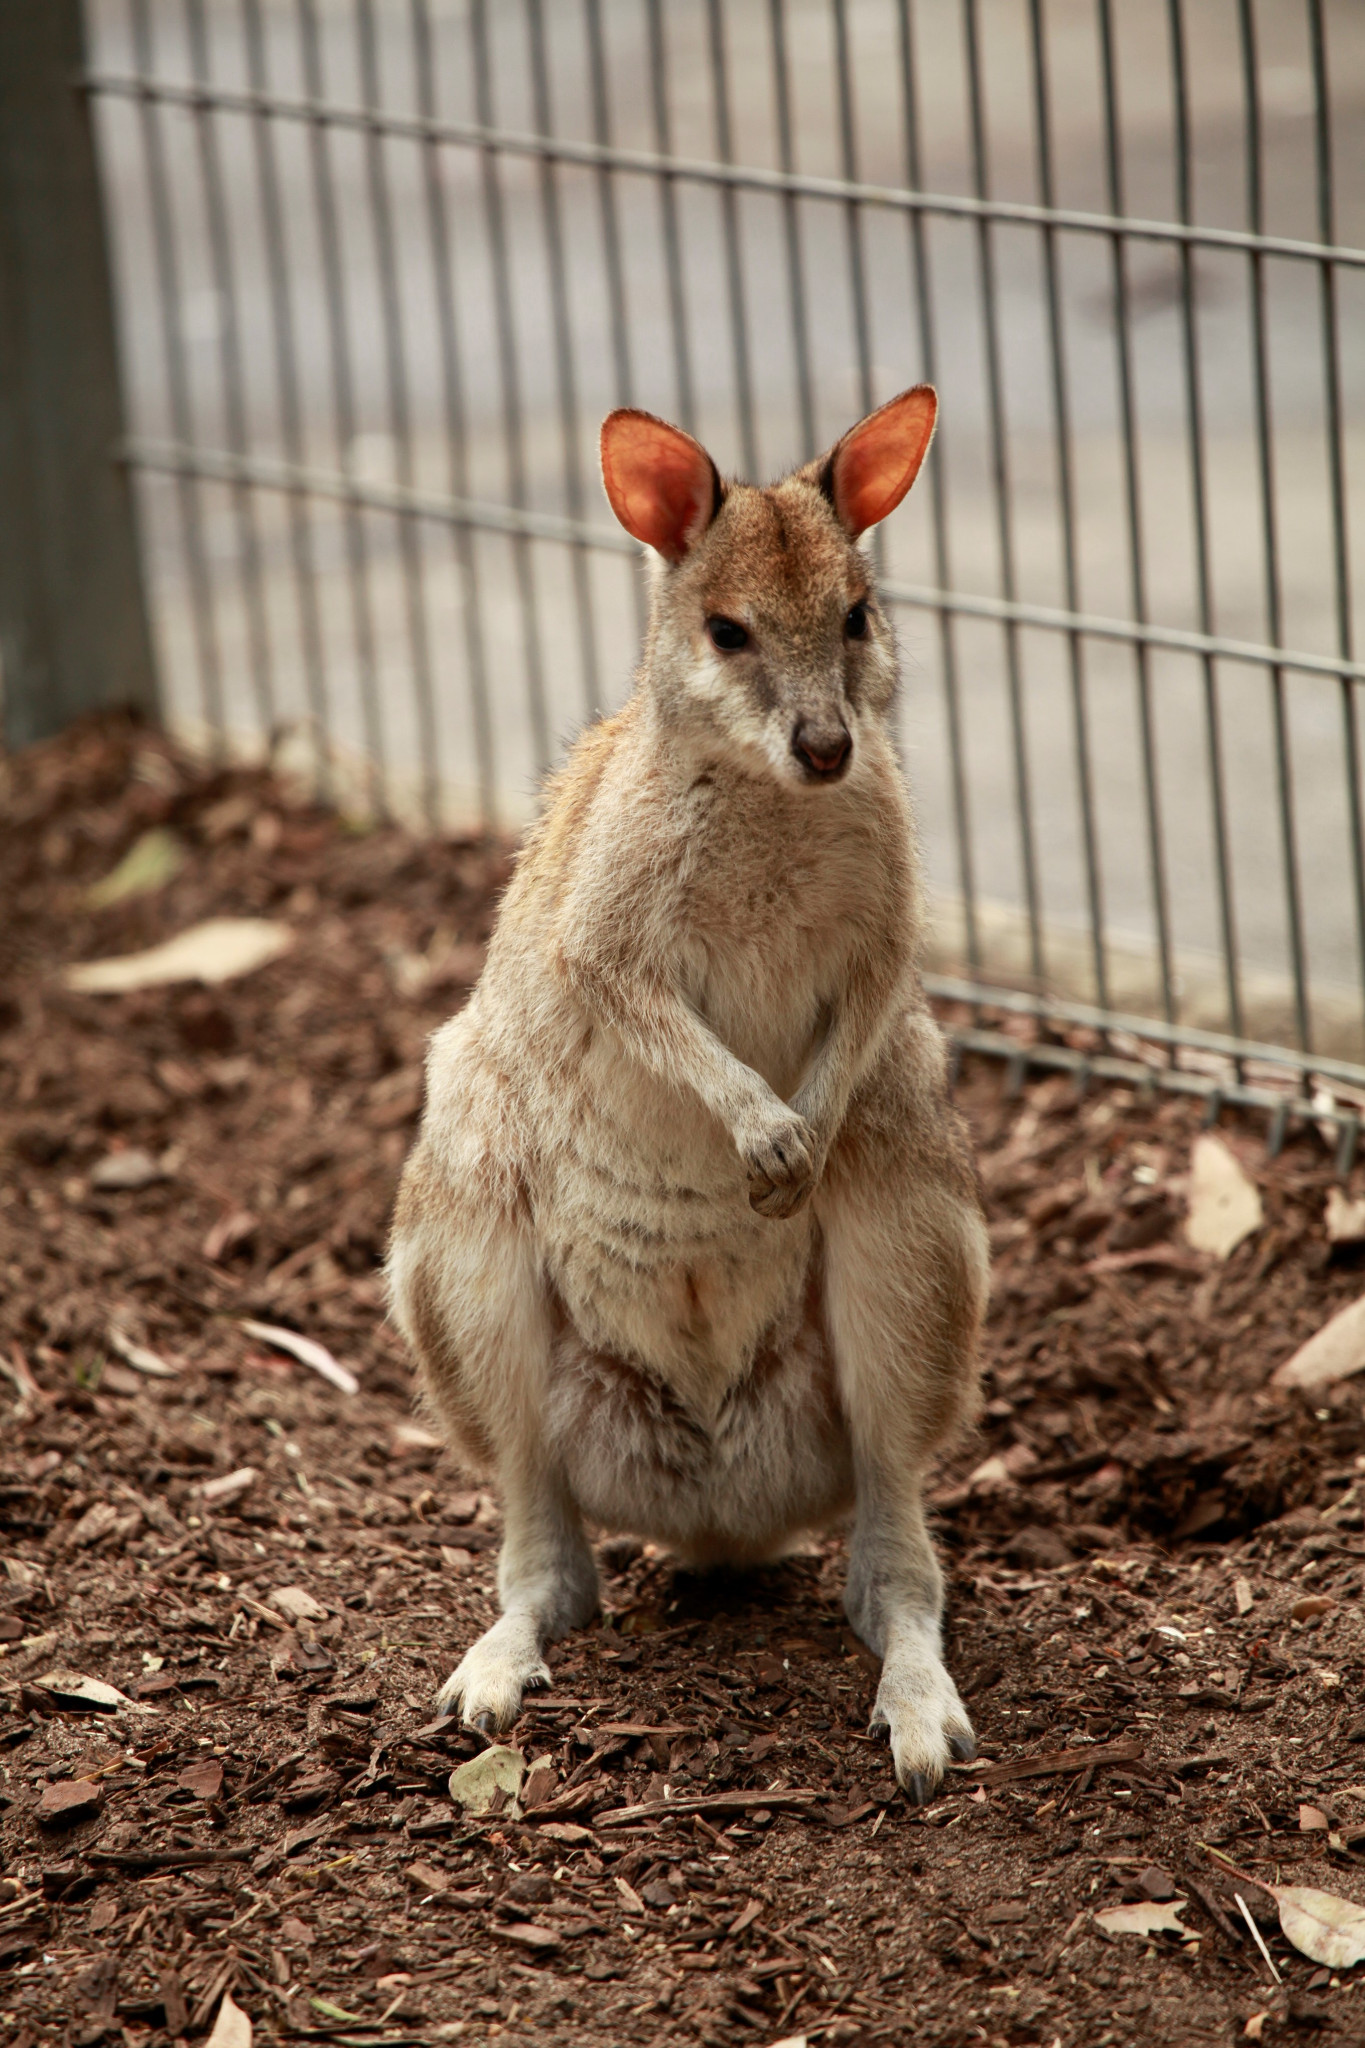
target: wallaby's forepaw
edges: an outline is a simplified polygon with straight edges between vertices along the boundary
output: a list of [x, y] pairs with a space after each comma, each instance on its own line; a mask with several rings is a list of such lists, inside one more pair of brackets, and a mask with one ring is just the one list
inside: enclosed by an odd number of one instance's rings
[[447, 1714], [458, 1710], [464, 1723], [490, 1735], [504, 1731], [517, 1720], [524, 1692], [551, 1685], [551, 1674], [541, 1654], [535, 1625], [527, 1615], [506, 1615], [477, 1640], [439, 1690], [436, 1701], [437, 1712]]
[[898, 1648], [885, 1662], [869, 1730], [888, 1732], [897, 1779], [912, 1804], [925, 1804], [938, 1786], [950, 1761], [967, 1762], [975, 1755], [976, 1744], [968, 1716], [952, 1680], [937, 1655], [928, 1649], [915, 1653]]
[[782, 1219], [796, 1214], [813, 1193], [818, 1171], [818, 1149], [812, 1128], [800, 1115], [785, 1109], [764, 1126], [737, 1137], [738, 1146], [748, 1172], [750, 1207], [769, 1219]]

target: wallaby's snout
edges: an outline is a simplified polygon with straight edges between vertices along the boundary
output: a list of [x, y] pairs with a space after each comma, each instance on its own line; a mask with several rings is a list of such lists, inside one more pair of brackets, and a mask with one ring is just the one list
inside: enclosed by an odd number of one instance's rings
[[876, 600], [860, 536], [898, 506], [914, 480], [932, 437], [938, 403], [931, 387], [918, 385], [859, 422], [825, 455], [769, 487], [723, 482], [710, 456], [689, 434], [628, 408], [609, 415], [602, 433], [603, 479], [612, 508], [628, 531], [654, 549], [657, 558], [652, 621], [643, 678], [664, 717], [681, 759], [711, 763], [727, 754], [745, 774], [771, 775], [794, 790], [842, 782], [865, 752], [861, 739], [885, 716], [896, 682], [891, 628]]
[[795, 727], [792, 738], [792, 751], [799, 763], [813, 780], [832, 783], [842, 778], [851, 763], [853, 748], [852, 737], [843, 721], [802, 719]]

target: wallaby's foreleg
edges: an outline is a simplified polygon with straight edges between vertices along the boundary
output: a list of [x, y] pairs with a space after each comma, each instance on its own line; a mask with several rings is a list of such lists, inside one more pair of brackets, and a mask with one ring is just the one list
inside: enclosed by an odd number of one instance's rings
[[597, 1569], [576, 1505], [543, 1430], [551, 1341], [549, 1309], [524, 1203], [514, 1183], [487, 1155], [477, 1159], [459, 1189], [421, 1146], [406, 1169], [398, 1200], [388, 1270], [393, 1311], [418, 1360], [424, 1390], [466, 1463], [495, 1473], [504, 1501], [504, 1541], [497, 1574], [502, 1616], [470, 1649], [439, 1691], [438, 1706], [490, 1731], [507, 1727], [516, 1717], [524, 1690], [549, 1681], [545, 1645], [590, 1619], [598, 1603]]
[[937, 1080], [942, 1058], [930, 1056], [918, 1022], [907, 1020], [851, 1103], [816, 1199], [824, 1244], [824, 1304], [840, 1393], [853, 1439], [857, 1503], [844, 1605], [855, 1630], [884, 1661], [871, 1725], [888, 1730], [899, 1782], [917, 1802], [927, 1797], [952, 1759], [965, 1759], [975, 1748], [970, 1721], [942, 1658], [942, 1578], [923, 1517], [922, 1483], [929, 1457], [973, 1406], [977, 1331], [984, 1306], [988, 1266], [984, 1229], [971, 1178]]

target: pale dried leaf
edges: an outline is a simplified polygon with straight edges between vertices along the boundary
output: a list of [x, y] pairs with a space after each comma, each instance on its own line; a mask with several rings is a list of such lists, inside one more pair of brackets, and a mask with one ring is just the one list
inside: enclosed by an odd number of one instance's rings
[[1186, 1900], [1178, 1899], [1171, 1903], [1135, 1902], [1101, 1910], [1095, 1916], [1097, 1923], [1109, 1934], [1134, 1934], [1145, 1937], [1165, 1932], [1187, 1935], [1189, 1931], [1178, 1918]]
[[298, 1586], [286, 1586], [275, 1589], [268, 1596], [269, 1604], [293, 1622], [303, 1621], [320, 1622], [327, 1620], [327, 1610], [305, 1589]]
[[204, 2048], [253, 2048], [253, 2024], [249, 2015], [237, 2006], [230, 1993], [225, 1990], [212, 2031]]
[[1339, 1381], [1365, 1369], [1365, 1296], [1337, 1313], [1272, 1374], [1271, 1384], [1278, 1387], [1295, 1387], [1310, 1390]]
[[110, 1712], [121, 1710], [136, 1712], [150, 1712], [112, 1685], [83, 1674], [65, 1670], [52, 1670], [36, 1679], [35, 1684], [48, 1692], [58, 1704], [71, 1710]]
[[497, 1792], [502, 1791], [512, 1803], [511, 1813], [516, 1816], [516, 1803], [525, 1770], [525, 1760], [522, 1751], [503, 1745], [493, 1745], [452, 1772], [449, 1781], [450, 1795], [457, 1805], [472, 1813], [486, 1812]]
[[150, 893], [162, 887], [179, 872], [186, 856], [180, 841], [164, 828], [154, 828], [143, 833], [110, 873], [86, 891], [85, 900], [89, 907], [99, 909], [134, 896]]
[[1340, 1896], [1308, 1887], [1266, 1887], [1276, 1899], [1282, 1931], [1295, 1948], [1312, 1960], [1331, 1969], [1347, 1970], [1365, 1959], [1365, 1908]]
[[1193, 1248], [1225, 1260], [1237, 1246], [1261, 1226], [1264, 1210], [1256, 1187], [1224, 1141], [1210, 1132], [1198, 1136], [1193, 1149], [1185, 1234]]
[[253, 918], [213, 918], [191, 927], [162, 944], [142, 952], [71, 966], [61, 976], [67, 987], [87, 993], [119, 993], [185, 981], [217, 984], [252, 972], [291, 949], [295, 937], [289, 926], [276, 920]]
[[109, 1153], [95, 1164], [90, 1173], [90, 1188], [102, 1192], [138, 1191], [168, 1178], [160, 1162], [143, 1148], [132, 1147]]
[[1329, 1241], [1338, 1244], [1354, 1244], [1365, 1240], [1365, 1198], [1351, 1200], [1340, 1187], [1333, 1187], [1326, 1196], [1325, 1223]]
[[1262, 2040], [1265, 2023], [1271, 2016], [1270, 2009], [1265, 2009], [1248, 2017], [1243, 2030], [1243, 2037], [1256, 2041]]
[[323, 1345], [308, 1337], [285, 1327], [266, 1324], [250, 1319], [243, 1319], [241, 1326], [247, 1334], [286, 1352], [317, 1373], [345, 1394], [354, 1395], [359, 1391], [359, 1382], [349, 1370], [341, 1365]]
[[177, 1369], [169, 1364], [156, 1353], [126, 1336], [122, 1331], [113, 1326], [107, 1334], [107, 1344], [123, 1361], [145, 1376], [160, 1378], [177, 1377]]
[[204, 1482], [197, 1490], [200, 1498], [205, 1504], [214, 1505], [234, 1499], [250, 1490], [254, 1485], [259, 1475], [256, 1468], [245, 1467]]

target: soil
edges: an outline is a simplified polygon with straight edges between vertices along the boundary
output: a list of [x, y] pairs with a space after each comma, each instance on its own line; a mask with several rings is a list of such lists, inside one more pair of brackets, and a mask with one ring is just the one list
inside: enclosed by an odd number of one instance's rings
[[[1181, 1231], [1197, 1108], [1044, 1078], [1011, 1097], [1000, 1065], [969, 1061], [957, 1089], [978, 1145], [997, 1261], [981, 1428], [935, 1476], [934, 1517], [949, 1584], [948, 1650], [982, 1745], [925, 1810], [907, 1805], [867, 1727], [876, 1667], [841, 1618], [842, 1541], [832, 1537], [762, 1575], [692, 1578], [635, 1542], [603, 1543], [604, 1618], [553, 1651], [554, 1691], [529, 1705], [512, 1739], [536, 1769], [515, 1804], [474, 1818], [452, 1802], [447, 1780], [482, 1744], [432, 1712], [434, 1687], [493, 1612], [498, 1502], [461, 1475], [412, 1411], [408, 1370], [376, 1277], [393, 1189], [419, 1111], [423, 1042], [474, 979], [509, 859], [505, 848], [350, 827], [265, 771], [205, 772], [147, 731], [105, 720], [0, 766], [0, 1364], [0, 2004], [6, 2043], [161, 2043], [206, 2035], [228, 1990], [264, 2042], [767, 2043], [1187, 2043], [1365, 2038], [1365, 1990], [1291, 1948], [1258, 1881], [1311, 1884], [1364, 1902], [1365, 1416], [1354, 1379], [1308, 1401], [1267, 1389], [1272, 1368], [1362, 1286], [1324, 1226], [1332, 1145], [1310, 1128], [1269, 1160], [1264, 1126], [1223, 1117], [1222, 1134], [1260, 1187], [1266, 1220], [1224, 1263], [1192, 1252]], [[220, 914], [285, 920], [293, 950], [238, 980], [97, 996], [64, 988], [62, 964], [130, 952]], [[183, 857], [162, 886], [94, 909], [86, 892], [154, 829]], [[359, 1377], [351, 1396], [246, 1327], [245, 1319], [305, 1333]], [[1176, 1893], [1187, 1934], [1107, 1934], [1097, 1912]], [[1252, 1943], [1241, 1893], [1283, 1983]]]

